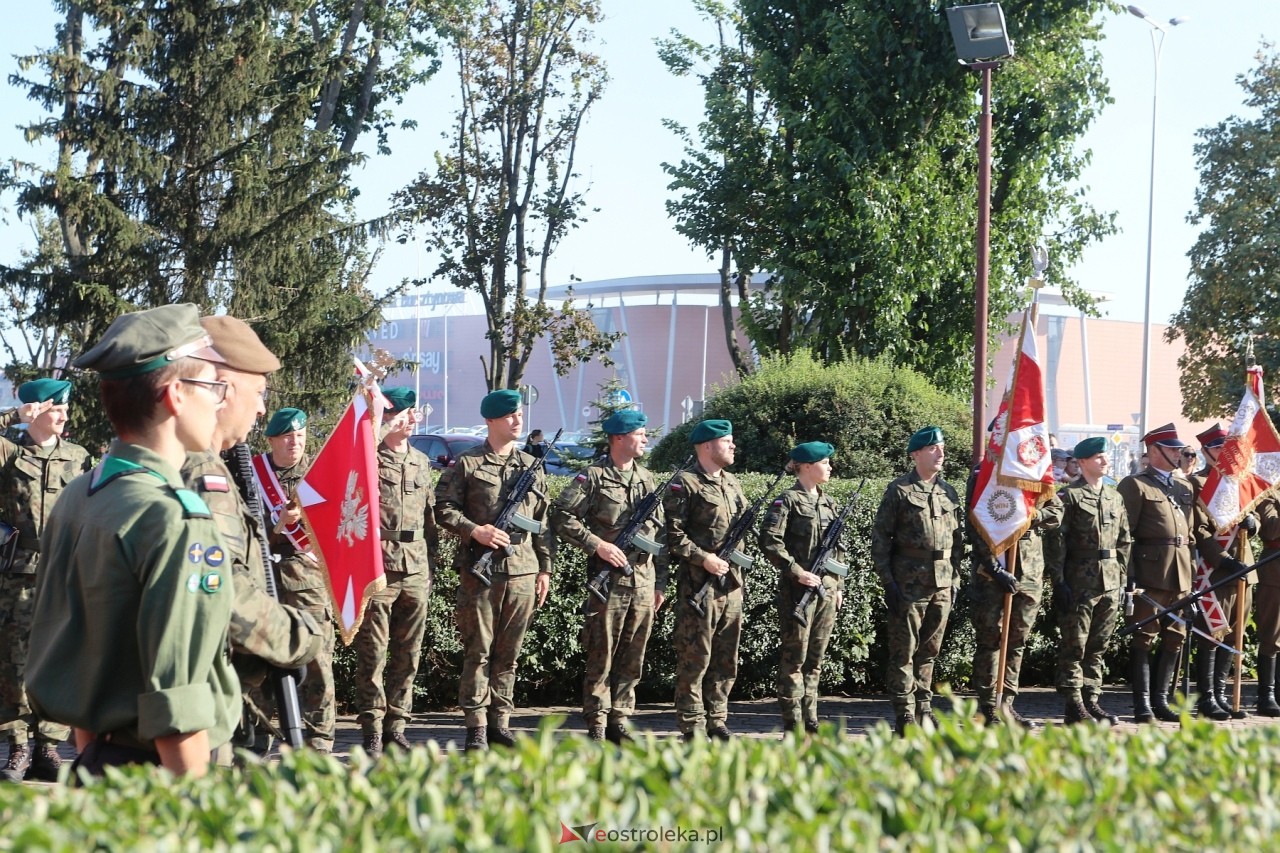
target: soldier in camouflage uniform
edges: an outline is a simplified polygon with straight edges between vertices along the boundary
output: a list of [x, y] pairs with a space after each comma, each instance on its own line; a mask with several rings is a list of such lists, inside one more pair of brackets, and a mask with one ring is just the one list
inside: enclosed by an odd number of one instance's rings
[[[758, 533], [761, 552], [780, 572], [777, 601], [781, 639], [781, 654], [776, 685], [784, 729], [794, 732], [801, 723], [806, 733], [818, 732], [818, 692], [822, 663], [843, 599], [843, 577], [823, 572], [812, 564], [827, 530], [839, 515], [839, 506], [821, 487], [830, 480], [833, 445], [816, 441], [801, 444], [791, 449], [788, 468], [797, 475], [796, 483], [774, 501]], [[806, 624], [801, 625], [793, 613], [804, 592], [819, 586], [826, 592], [821, 598], [815, 595], [806, 612]], [[840, 546], [829, 558], [842, 561], [845, 554]]]
[[[411, 746], [404, 733], [413, 709], [414, 684], [418, 670], [426, 625], [433, 566], [437, 565], [439, 537], [435, 517], [429, 460], [409, 446], [408, 439], [419, 421], [415, 390], [403, 387], [382, 388], [389, 405], [383, 416], [383, 437], [377, 451], [380, 506], [380, 531], [386, 586], [371, 597], [354, 641], [357, 660], [356, 677], [356, 706], [366, 752], [375, 757], [381, 753], [384, 741], [407, 751]], [[382, 682], [386, 670], [386, 690]]]
[[[459, 575], [456, 616], [464, 650], [459, 696], [467, 731], [466, 750], [487, 750], [490, 741], [503, 746], [515, 746], [508, 724], [512, 709], [517, 662], [521, 646], [536, 607], [541, 607], [549, 593], [552, 565], [552, 537], [547, 523], [546, 478], [539, 470], [532, 488], [519, 507], [519, 514], [539, 528], [539, 532], [518, 528], [506, 531], [494, 525], [510, 491], [524, 471], [535, 463], [535, 458], [515, 447], [523, 422], [520, 393], [509, 389], [486, 394], [481, 403], [481, 413], [489, 428], [485, 443], [460, 454], [455, 465], [443, 471], [435, 491], [437, 524], [461, 538], [453, 564]], [[487, 587], [471, 570], [487, 550], [493, 550], [492, 577]]]
[[[83, 447], [61, 439], [68, 418], [69, 382], [47, 378], [23, 383], [17, 391], [21, 406], [0, 415], [0, 430], [22, 422], [28, 425], [25, 435], [15, 441], [0, 437], [0, 522], [9, 527], [7, 540], [0, 549], [0, 715], [9, 739], [9, 755], [0, 777], [8, 781], [21, 782], [29, 770], [33, 779], [56, 781], [60, 764], [56, 746], [69, 738], [69, 728], [38, 718], [29, 705], [24, 685], [41, 536], [53, 505], [67, 483], [92, 467], [92, 461]], [[34, 758], [27, 742], [33, 733], [36, 739]]]
[[[299, 698], [309, 746], [324, 754], [332, 751], [336, 726], [336, 698], [333, 676], [333, 659], [335, 644], [332, 607], [327, 578], [309, 548], [299, 549], [298, 542], [305, 542], [305, 531], [301, 524], [301, 512], [293, 498], [298, 484], [311, 466], [306, 452], [307, 415], [297, 408], [281, 408], [273, 414], [264, 431], [271, 451], [254, 459], [268, 527], [271, 553], [279, 558], [276, 564], [281, 601], [309, 614], [322, 629], [324, 642], [321, 651], [307, 665], [306, 677], [299, 689]], [[254, 695], [269, 716], [275, 704], [268, 698]]]
[[[663, 500], [670, 556], [678, 562], [675, 643], [677, 654], [676, 710], [678, 727], [686, 742], [705, 735], [725, 741], [732, 737], [727, 725], [728, 700], [736, 676], [743, 611], [744, 581], [741, 567], [716, 556], [736, 518], [749, 506], [737, 477], [723, 469], [734, 462], [735, 448], [730, 421], [716, 419], [700, 422], [690, 434], [697, 460], [693, 468], [675, 476]], [[712, 580], [703, 615], [688, 602], [708, 580]]]
[[[588, 575], [593, 577], [603, 566], [630, 567], [630, 573], [610, 572], [607, 604], [590, 595], [583, 629], [586, 663], [583, 687], [583, 714], [592, 740], [619, 743], [631, 739], [626, 724], [635, 707], [635, 690], [642, 673], [645, 652], [657, 609], [663, 604], [668, 562], [666, 555], [656, 556], [638, 546], [625, 553], [612, 542], [630, 522], [637, 503], [657, 488], [654, 475], [638, 463], [647, 446], [646, 415], [634, 410], [620, 410], [610, 415], [600, 426], [608, 437], [608, 453], [583, 471], [562, 491], [551, 508], [551, 522], [558, 538], [588, 553]], [[657, 545], [665, 541], [665, 525], [660, 504], [638, 534]]]
[[1105, 438], [1097, 437], [1081, 440], [1072, 451], [1081, 468], [1081, 476], [1058, 493], [1064, 509], [1060, 529], [1046, 538], [1046, 555], [1054, 589], [1054, 600], [1061, 640], [1057, 672], [1057, 687], [1065, 702], [1065, 723], [1072, 724], [1094, 719], [1117, 724], [1119, 719], [1099, 706], [1104, 674], [1104, 654], [1119, 617], [1121, 590], [1125, 581], [1131, 545], [1127, 515], [1118, 492], [1102, 481], [1109, 468]]
[[940, 477], [946, 452], [941, 429], [931, 425], [915, 432], [906, 446], [915, 468], [887, 485], [874, 522], [871, 547], [873, 563], [885, 589], [889, 654], [887, 680], [899, 735], [919, 719], [934, 721], [931, 707], [933, 666], [941, 646], [953, 600], [953, 591], [963, 553], [963, 521], [961, 504], [957, 491]]
[[[1042, 596], [1045, 559], [1043, 538], [1046, 532], [1056, 530], [1061, 522], [1062, 503], [1053, 497], [1039, 507], [1029, 528], [1004, 555], [1004, 565], [992, 555], [985, 539], [975, 529], [970, 533], [973, 546], [972, 620], [975, 631], [975, 648], [972, 679], [982, 717], [989, 724], [1002, 717], [1027, 728], [1034, 728], [1039, 724], [1022, 716], [1014, 707], [1019, 685], [1021, 664], [1026, 641], [1038, 613]], [[1005, 595], [1012, 595], [1004, 674], [997, 675], [1001, 648]], [[969, 480], [968, 497], [971, 506], [977, 470]], [[997, 694], [1002, 694], [1003, 708], [996, 708]], [[1012, 573], [1006, 568], [1011, 557], [1014, 564]]]
[[[231, 472], [216, 451], [227, 451], [246, 439], [258, 416], [265, 413], [266, 375], [280, 368], [280, 363], [245, 322], [228, 316], [210, 316], [199, 321], [227, 363], [216, 365], [218, 380], [229, 383], [224, 406], [218, 410], [213, 450], [189, 454], [180, 472], [183, 481], [204, 500], [218, 526], [219, 538], [232, 567], [234, 595], [229, 637], [234, 655], [232, 660], [245, 695], [246, 715], [239, 734], [244, 745], [252, 745], [251, 735], [262, 713], [249, 694], [266, 679], [268, 666], [290, 669], [302, 666], [315, 657], [323, 645], [323, 631], [309, 614], [278, 602], [267, 593], [266, 569], [262, 556], [260, 527], [263, 519], [251, 513]], [[250, 478], [244, 487], [256, 488]]]

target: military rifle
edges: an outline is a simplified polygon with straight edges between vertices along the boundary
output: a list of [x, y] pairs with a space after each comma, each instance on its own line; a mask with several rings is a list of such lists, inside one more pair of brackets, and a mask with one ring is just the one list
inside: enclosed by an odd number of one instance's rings
[[818, 576], [819, 582], [816, 586], [806, 588], [793, 611], [793, 616], [801, 626], [808, 626], [808, 621], [805, 612], [815, 596], [822, 599], [826, 599], [826, 591], [822, 583], [823, 578], [828, 574], [844, 578], [848, 573], [848, 567], [832, 558], [839, 547], [839, 542], [849, 514], [856, 504], [867, 481], [865, 477], [858, 488], [836, 518], [828, 526], [808, 570]]
[[[520, 514], [518, 508], [533, 489], [536, 476], [544, 467], [547, 459], [563, 432], [561, 427], [547, 445], [547, 453], [540, 457], [536, 457], [534, 463], [523, 471], [510, 490], [492, 526], [510, 534], [513, 528], [539, 535], [546, 529], [544, 524]], [[489, 547], [469, 571], [488, 588], [492, 583], [492, 567], [496, 552], [500, 550], [505, 558], [515, 555], [515, 542], [499, 549]]]
[[[663, 484], [643, 497], [636, 505], [628, 522], [611, 542], [625, 553], [635, 549], [657, 556], [664, 550], [660, 544], [644, 536], [640, 532], [660, 506], [662, 498], [673, 480], [692, 463], [694, 456], [689, 456]], [[625, 577], [631, 576], [634, 572], [629, 559], [626, 565], [617, 567], [607, 563], [592, 577], [587, 586], [590, 595], [602, 602], [607, 603], [610, 589], [610, 576], [612, 571], [617, 570]], [[592, 600], [589, 596], [581, 609], [584, 614], [589, 612]]]
[[[757, 500], [746, 507], [734, 520], [725, 539], [715, 555], [721, 559], [735, 564], [745, 571], [751, 567], [754, 562], [751, 558], [737, 550], [738, 544], [754, 526], [756, 517], [761, 507], [787, 473], [784, 469]], [[709, 595], [713, 577], [709, 575], [698, 591], [685, 601], [701, 616], [707, 615], [705, 603]], [[727, 585], [727, 574], [713, 578], [722, 591]]]
[[[279, 597], [270, 549], [265, 528], [265, 519], [262, 501], [254, 480], [250, 449], [246, 443], [239, 442], [223, 454], [224, 461], [228, 463], [241, 495], [250, 511], [258, 520], [258, 543], [263, 557], [265, 589], [272, 599], [279, 602]], [[298, 680], [293, 672], [273, 667], [271, 678], [275, 691], [282, 732], [291, 747], [298, 749], [304, 746], [303, 728], [298, 691]]]

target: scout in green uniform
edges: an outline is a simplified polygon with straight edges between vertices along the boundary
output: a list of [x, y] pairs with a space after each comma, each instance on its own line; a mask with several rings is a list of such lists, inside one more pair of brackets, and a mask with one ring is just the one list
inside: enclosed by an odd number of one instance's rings
[[955, 489], [940, 477], [946, 452], [941, 429], [930, 425], [912, 435], [907, 446], [914, 468], [888, 484], [874, 520], [871, 548], [873, 563], [885, 589], [889, 654], [887, 680], [899, 735], [920, 719], [934, 719], [931, 708], [933, 667], [946, 629], [963, 549], [963, 522], [961, 502]]
[[[677, 654], [676, 708], [678, 728], [686, 742], [704, 736], [728, 741], [732, 735], [727, 726], [728, 701], [736, 676], [743, 615], [744, 579], [742, 568], [717, 556], [734, 520], [749, 505], [737, 478], [725, 469], [734, 462], [735, 452], [731, 422], [719, 419], [701, 421], [690, 434], [697, 460], [693, 468], [677, 474], [662, 501], [667, 523], [667, 540], [671, 558], [678, 561], [675, 642]], [[703, 615], [687, 602], [709, 578], [723, 578], [728, 582], [711, 584]]]
[[100, 466], [70, 482], [51, 513], [42, 541], [26, 681], [31, 704], [40, 716], [73, 726], [80, 755], [78, 765], [92, 772], [116, 763], [158, 763], [176, 773], [205, 774], [213, 751], [227, 745], [239, 716], [240, 688], [227, 651], [233, 593], [230, 567], [211, 513], [199, 496], [185, 488], [178, 473], [187, 453], [210, 447], [227, 386], [216, 379], [214, 363], [224, 360], [212, 347], [193, 304], [160, 307], [117, 317], [97, 345], [74, 361], [75, 367], [99, 372], [101, 399], [118, 437]]
[[262, 519], [251, 513], [219, 451], [227, 451], [246, 439], [259, 415], [265, 414], [266, 375], [280, 368], [279, 360], [266, 348], [246, 322], [228, 316], [201, 317], [201, 324], [226, 362], [216, 366], [218, 379], [227, 382], [226, 401], [218, 412], [213, 449], [188, 454], [180, 476], [205, 502], [217, 523], [234, 580], [234, 595], [230, 635], [234, 665], [243, 689], [250, 732], [264, 714], [249, 697], [249, 688], [261, 686], [267, 674], [267, 665], [291, 670], [312, 660], [323, 646], [323, 631], [309, 614], [278, 602], [268, 594], [260, 537]]
[[[600, 426], [608, 437], [608, 453], [585, 469], [562, 491], [551, 508], [551, 519], [557, 538], [588, 553], [588, 575], [593, 577], [604, 563], [619, 568], [630, 565], [632, 573], [611, 572], [607, 604], [592, 599], [584, 628], [586, 668], [583, 684], [583, 714], [592, 740], [620, 743], [631, 738], [626, 724], [635, 707], [635, 690], [642, 673], [644, 657], [656, 612], [664, 600], [668, 559], [637, 547], [627, 554], [612, 542], [629, 523], [636, 504], [657, 487], [653, 474], [639, 463], [647, 445], [646, 415], [634, 410], [622, 410], [612, 413]], [[650, 517], [640, 534], [658, 545], [666, 540], [661, 506]]]
[[[778, 699], [785, 730], [794, 731], [801, 723], [808, 734], [818, 732], [818, 691], [822, 663], [834, 627], [837, 613], [843, 602], [843, 578], [829, 573], [822, 577], [810, 570], [823, 537], [841, 510], [822, 487], [831, 478], [831, 461], [835, 448], [829, 443], [815, 441], [798, 445], [790, 451], [788, 468], [796, 473], [797, 482], [774, 501], [760, 529], [759, 545], [766, 558], [781, 571], [777, 596], [781, 643], [781, 656], [777, 680]], [[821, 585], [826, 596], [813, 598], [805, 626], [792, 615], [805, 591]], [[844, 556], [842, 548], [830, 556], [840, 562]]]
[[1103, 660], [1109, 639], [1116, 628], [1131, 546], [1128, 518], [1121, 498], [1116, 489], [1103, 483], [1109, 467], [1105, 438], [1095, 437], [1078, 442], [1072, 454], [1080, 466], [1081, 476], [1057, 493], [1064, 507], [1060, 529], [1048, 539], [1045, 550], [1054, 587], [1054, 602], [1061, 639], [1057, 671], [1057, 687], [1065, 702], [1065, 722], [1071, 724], [1095, 719], [1116, 724], [1119, 720], [1099, 705], [1105, 671]]
[[[380, 505], [380, 534], [386, 586], [370, 599], [354, 643], [356, 654], [356, 708], [363, 735], [364, 750], [373, 757], [381, 753], [384, 740], [407, 751], [411, 746], [404, 733], [413, 710], [413, 688], [421, 656], [433, 570], [438, 561], [439, 534], [434, 517], [434, 500], [428, 458], [410, 448], [408, 441], [420, 419], [413, 388], [389, 387], [381, 389], [389, 404], [383, 415], [383, 437], [377, 451]], [[386, 671], [386, 690], [382, 682]]]
[[[91, 468], [92, 462], [84, 448], [61, 439], [68, 417], [70, 382], [48, 378], [23, 383], [18, 389], [19, 407], [0, 414], [0, 430], [21, 422], [28, 425], [25, 434], [14, 442], [0, 436], [0, 533], [8, 537], [0, 548], [0, 723], [8, 731], [9, 755], [0, 777], [8, 781], [21, 782], [28, 772], [33, 779], [56, 781], [61, 762], [56, 745], [68, 739], [68, 727], [40, 719], [31, 711], [23, 685], [40, 547], [39, 540], [57, 498], [68, 482]], [[28, 746], [28, 737], [35, 734], [34, 755]]]
[[[552, 564], [552, 539], [547, 519], [546, 483], [541, 472], [518, 512], [540, 528], [540, 532], [518, 529], [511, 533], [494, 525], [510, 490], [534, 458], [515, 447], [523, 422], [520, 393], [513, 390], [499, 390], [485, 396], [479, 409], [489, 428], [485, 443], [460, 454], [455, 465], [443, 471], [435, 489], [437, 524], [461, 538], [453, 563], [459, 574], [456, 615], [464, 650], [459, 697], [467, 731], [466, 750], [486, 750], [490, 741], [503, 746], [515, 745], [507, 724], [512, 711], [516, 666], [521, 646], [536, 607], [543, 605], [550, 588]], [[488, 587], [470, 571], [486, 550], [493, 550], [493, 574]]]
[[[279, 595], [282, 602], [307, 613], [321, 626], [323, 641], [321, 650], [307, 665], [306, 676], [299, 688], [299, 700], [309, 745], [319, 753], [332, 752], [336, 728], [336, 695], [333, 676], [333, 658], [336, 640], [333, 624], [333, 611], [327, 576], [314, 558], [301, 521], [301, 512], [293, 498], [298, 484], [311, 466], [306, 452], [307, 415], [299, 409], [289, 407], [276, 410], [263, 430], [271, 450], [254, 458], [254, 466], [266, 514], [271, 552], [278, 559]], [[269, 716], [275, 703], [268, 697], [255, 693], [255, 699]]]

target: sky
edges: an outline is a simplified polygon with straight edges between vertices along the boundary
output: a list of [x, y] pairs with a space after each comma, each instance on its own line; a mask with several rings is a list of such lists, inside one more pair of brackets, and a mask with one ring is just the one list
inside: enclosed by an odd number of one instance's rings
[[[675, 28], [708, 41], [713, 33], [685, 0], [602, 0], [606, 19], [595, 31], [611, 78], [604, 97], [590, 114], [579, 144], [578, 167], [590, 207], [600, 208], [562, 243], [551, 263], [551, 284], [637, 276], [714, 272], [716, 264], [675, 232], [663, 206], [669, 195], [661, 163], [681, 159], [681, 142], [660, 123], [665, 117], [693, 127], [702, 113], [701, 93], [694, 80], [672, 77], [657, 57], [653, 41]], [[1280, 40], [1280, 3], [1269, 0], [1146, 0], [1142, 7], [1156, 20], [1188, 15], [1188, 21], [1168, 31], [1161, 56], [1153, 228], [1152, 321], [1164, 322], [1178, 309], [1187, 284], [1187, 254], [1198, 232], [1185, 219], [1193, 208], [1198, 176], [1193, 150], [1197, 131], [1246, 112], [1236, 77], [1255, 66], [1255, 55], [1264, 39]], [[1085, 287], [1108, 295], [1102, 313], [1116, 319], [1142, 321], [1144, 308], [1154, 61], [1149, 24], [1125, 12], [1106, 19], [1103, 60], [1113, 99], [1080, 144], [1094, 155], [1082, 181], [1091, 202], [1102, 211], [1116, 211], [1119, 233], [1090, 248], [1073, 273]], [[374, 157], [356, 174], [364, 215], [384, 213], [389, 195], [430, 163], [450, 122], [455, 86], [445, 69], [406, 102], [404, 112], [418, 121], [418, 129], [393, 133], [391, 157]], [[50, 0], [27, 0], [23, 16], [11, 16], [0, 30], [0, 65], [5, 78], [16, 69], [15, 56], [52, 43], [55, 16]], [[47, 160], [49, 155], [28, 146], [16, 124], [39, 117], [38, 108], [7, 82], [0, 89], [0, 159]], [[385, 247], [372, 276], [377, 291], [430, 274], [433, 259], [413, 245]], [[0, 199], [0, 260], [17, 261], [17, 247], [31, 242], [30, 230], [10, 210], [11, 199]], [[999, 77], [994, 90], [994, 133], [999, 134]], [[448, 289], [437, 282], [427, 289]]]

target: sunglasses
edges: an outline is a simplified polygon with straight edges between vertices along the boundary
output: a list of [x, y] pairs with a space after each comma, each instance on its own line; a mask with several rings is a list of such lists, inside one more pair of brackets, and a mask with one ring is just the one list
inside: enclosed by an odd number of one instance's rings
[[1185, 459], [1192, 459], [1196, 458], [1196, 453], [1192, 451], [1182, 451], [1181, 456]]

